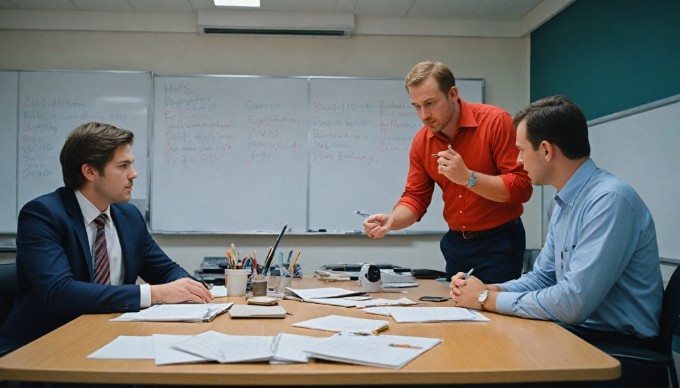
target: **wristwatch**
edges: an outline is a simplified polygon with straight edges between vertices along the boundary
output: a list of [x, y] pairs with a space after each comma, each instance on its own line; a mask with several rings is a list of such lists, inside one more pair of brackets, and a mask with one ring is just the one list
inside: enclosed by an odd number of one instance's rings
[[482, 307], [488, 298], [489, 294], [490, 294], [490, 290], [486, 289], [480, 293], [478, 297], [478, 301]]
[[477, 175], [475, 171], [471, 171], [471, 174], [467, 182], [466, 187], [467, 188], [469, 189], [475, 185], [476, 185], [477, 181]]

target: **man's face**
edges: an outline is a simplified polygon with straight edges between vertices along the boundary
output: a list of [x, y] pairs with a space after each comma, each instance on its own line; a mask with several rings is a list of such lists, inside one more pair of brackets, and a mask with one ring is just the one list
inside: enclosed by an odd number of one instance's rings
[[430, 77], [418, 85], [409, 87], [409, 96], [412, 104], [416, 110], [417, 114], [425, 126], [433, 133], [444, 131], [448, 136], [452, 136], [456, 128], [457, 123], [453, 122], [456, 107], [457, 95], [457, 89], [453, 86], [447, 95], [442, 92], [434, 78]]
[[532, 145], [527, 138], [526, 120], [522, 120], [517, 127], [516, 145], [519, 151], [517, 162], [523, 165], [534, 185], [543, 185], [548, 184], [547, 179], [547, 164], [544, 151], [540, 146], [538, 150], [533, 149]]
[[133, 185], [133, 181], [138, 175], [132, 166], [134, 159], [130, 144], [121, 144], [114, 152], [112, 159], [104, 166], [103, 174], [96, 173], [96, 177], [94, 181], [94, 191], [99, 201], [109, 203], [116, 203], [129, 202], [131, 198], [131, 194]]

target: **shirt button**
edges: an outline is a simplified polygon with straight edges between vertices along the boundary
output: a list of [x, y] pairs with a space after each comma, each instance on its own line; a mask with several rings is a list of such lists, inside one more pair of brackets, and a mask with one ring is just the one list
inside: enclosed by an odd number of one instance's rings
[[460, 193], [458, 197], [461, 198], [462, 198], [462, 195]]
[[458, 212], [461, 214], [464, 212], [460, 211]]

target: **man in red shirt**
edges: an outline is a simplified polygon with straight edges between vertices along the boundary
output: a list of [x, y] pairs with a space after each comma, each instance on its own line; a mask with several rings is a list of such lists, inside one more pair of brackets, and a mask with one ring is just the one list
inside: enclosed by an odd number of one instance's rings
[[467, 103], [459, 98], [454, 76], [450, 69], [442, 63], [425, 61], [416, 65], [406, 77], [406, 86], [411, 102], [424, 125], [415, 135], [410, 152], [410, 166], [404, 192], [390, 215], [375, 214], [365, 219], [363, 225], [369, 238], [382, 238], [391, 230], [403, 229], [420, 220], [430, 204], [435, 183], [442, 189], [444, 204], [444, 217], [450, 229], [442, 238], [440, 246], [446, 262], [447, 279], [459, 272], [467, 272], [474, 268], [475, 276], [487, 283], [496, 283], [518, 278], [521, 274], [525, 244], [525, 232], [520, 217], [523, 211], [523, 203], [531, 199], [532, 185], [527, 173], [517, 161], [518, 151], [515, 145], [516, 132], [510, 114], [492, 105]]

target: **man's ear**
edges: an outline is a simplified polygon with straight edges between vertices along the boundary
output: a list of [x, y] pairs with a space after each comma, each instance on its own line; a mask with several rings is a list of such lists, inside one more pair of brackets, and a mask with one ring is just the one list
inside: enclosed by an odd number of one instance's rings
[[98, 176], [98, 172], [96, 168], [90, 164], [84, 163], [81, 167], [81, 171], [84, 177], [87, 181], [94, 181], [94, 179]]
[[542, 141], [539, 146], [539, 150], [544, 153], [544, 157], [546, 161], [549, 161], [553, 159], [555, 155], [555, 148], [553, 144], [546, 141]]

